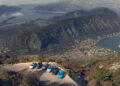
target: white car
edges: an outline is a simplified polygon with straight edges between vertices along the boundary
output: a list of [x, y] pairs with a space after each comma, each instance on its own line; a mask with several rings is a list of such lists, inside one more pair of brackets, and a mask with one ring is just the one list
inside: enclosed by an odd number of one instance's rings
[[54, 67], [51, 65], [49, 65], [47, 69], [47, 72], [52, 72], [52, 71]]

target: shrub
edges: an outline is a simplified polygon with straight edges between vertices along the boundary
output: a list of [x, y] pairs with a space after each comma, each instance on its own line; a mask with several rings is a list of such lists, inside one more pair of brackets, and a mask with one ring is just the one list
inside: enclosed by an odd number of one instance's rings
[[38, 79], [36, 76], [30, 76], [33, 74], [28, 74], [18, 73], [10, 71], [7, 71], [0, 69], [0, 86], [42, 86], [42, 84]]
[[120, 86], [120, 69], [119, 69], [114, 72], [113, 73], [112, 77], [112, 81], [115, 86]]
[[66, 60], [68, 61], [64, 61], [61, 63], [64, 68], [72, 70], [75, 72], [82, 72], [83, 73], [85, 68], [81, 66], [82, 65], [75, 61]]
[[100, 80], [106, 81], [107, 80], [111, 80], [112, 75], [110, 75], [112, 74], [103, 67], [103, 68], [96, 67], [96, 72], [95, 79]]

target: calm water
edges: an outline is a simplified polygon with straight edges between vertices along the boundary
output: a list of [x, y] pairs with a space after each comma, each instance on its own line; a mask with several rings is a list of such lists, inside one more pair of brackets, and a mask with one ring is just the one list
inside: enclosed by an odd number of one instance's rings
[[103, 39], [99, 41], [97, 45], [98, 45], [102, 47], [111, 49], [116, 51], [120, 51], [120, 47], [119, 49], [118, 46], [120, 43], [120, 35], [118, 36], [116, 36], [108, 38]]

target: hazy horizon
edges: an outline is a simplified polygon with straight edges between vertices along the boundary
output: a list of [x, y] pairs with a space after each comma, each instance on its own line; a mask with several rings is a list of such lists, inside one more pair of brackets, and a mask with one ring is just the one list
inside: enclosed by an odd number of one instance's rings
[[120, 0], [108, 0], [110, 1], [106, 0], [0, 0], [0, 5], [16, 6], [23, 5], [32, 5], [30, 4], [37, 5], [44, 5], [54, 3], [58, 3], [62, 4], [63, 3], [64, 4], [65, 2], [66, 8], [69, 4], [70, 9], [74, 8], [83, 9], [89, 9], [87, 10], [92, 9], [98, 7], [106, 7], [116, 11], [119, 13], [120, 13], [120, 9], [119, 11], [120, 7]]
[[0, 0], [0, 5], [16, 5], [29, 4], [47, 4], [52, 3], [59, 2], [59, 0]]
[[85, 4], [84, 5], [92, 6], [93, 4], [93, 6], [100, 5], [114, 5], [112, 6], [117, 5], [119, 5], [120, 4], [120, 0], [108, 0], [110, 1], [106, 0], [0, 0], [0, 5], [15, 5], [28, 4], [46, 4], [60, 2], [67, 2], [68, 4], [71, 3], [81, 5]]

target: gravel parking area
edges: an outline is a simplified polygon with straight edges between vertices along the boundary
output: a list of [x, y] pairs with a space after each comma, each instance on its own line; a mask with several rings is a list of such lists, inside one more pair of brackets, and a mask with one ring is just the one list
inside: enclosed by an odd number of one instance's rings
[[42, 81], [46, 83], [46, 86], [78, 86], [76, 82], [74, 81], [67, 75], [62, 79], [60, 79], [56, 76], [58, 75], [53, 75], [52, 73], [48, 73], [48, 72], [44, 70], [38, 69], [34, 68], [36, 69], [29, 69], [29, 67], [31, 63], [21, 63], [17, 64], [4, 66], [5, 69], [17, 72], [23, 71], [24, 72], [31, 72], [38, 73], [39, 76], [37, 77], [40, 77], [40, 81]]

